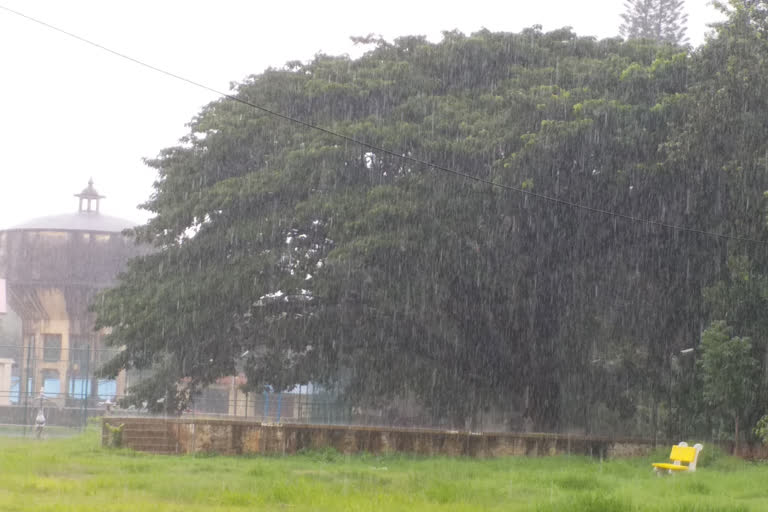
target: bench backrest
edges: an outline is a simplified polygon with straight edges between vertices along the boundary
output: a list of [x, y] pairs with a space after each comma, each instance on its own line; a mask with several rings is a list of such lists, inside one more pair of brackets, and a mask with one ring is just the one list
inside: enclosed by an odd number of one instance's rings
[[672, 448], [669, 459], [673, 461], [678, 461], [686, 463], [690, 463], [696, 460], [697, 453], [697, 449], [693, 447], [674, 445]]

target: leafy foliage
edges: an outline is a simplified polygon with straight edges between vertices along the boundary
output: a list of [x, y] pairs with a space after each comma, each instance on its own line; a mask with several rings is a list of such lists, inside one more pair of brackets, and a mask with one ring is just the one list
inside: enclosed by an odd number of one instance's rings
[[754, 429], [754, 433], [757, 438], [764, 444], [768, 445], [768, 415], [765, 415], [759, 420]]
[[114, 426], [108, 423], [104, 423], [105, 428], [107, 429], [108, 435], [107, 446], [114, 448], [121, 448], [123, 440], [123, 433], [125, 424], [116, 425]]
[[703, 390], [704, 396], [711, 406], [735, 415], [745, 408], [754, 395], [754, 375], [758, 367], [757, 361], [751, 357], [751, 342], [749, 338], [730, 337], [730, 330], [722, 321], [713, 323], [704, 333], [702, 337], [702, 356], [699, 362], [704, 386]]
[[747, 338], [731, 337], [731, 331], [724, 322], [719, 321], [712, 324], [702, 335], [702, 356], [698, 362], [703, 384], [703, 396], [707, 404], [715, 411], [726, 413], [734, 422], [734, 435], [738, 448], [739, 434], [739, 422], [755, 400], [756, 384], [756, 376], [759, 370], [759, 362], [752, 357], [751, 339]]
[[154, 194], [144, 206], [155, 217], [134, 232], [138, 241], [154, 245], [156, 251], [133, 261], [119, 283], [95, 304], [99, 328], [110, 328], [109, 343], [126, 349], [103, 370], [111, 375], [123, 368], [161, 368], [134, 393], [134, 399], [156, 409], [179, 412], [198, 390], [223, 376], [244, 371], [250, 390], [283, 389], [311, 381], [359, 406], [385, 408], [410, 400], [427, 423], [473, 427], [484, 414], [496, 413], [513, 429], [529, 418], [537, 429], [553, 430], [578, 424], [588, 431], [659, 432], [666, 418], [669, 435], [681, 434], [681, 405], [696, 401], [676, 398], [672, 354], [695, 344], [708, 315], [702, 291], [726, 278], [728, 256], [744, 253], [760, 272], [766, 262], [752, 245], [639, 223], [565, 205], [569, 203], [696, 229], [763, 238], [767, 110], [761, 77], [767, 70], [760, 25], [747, 23], [754, 12], [744, 7], [718, 29], [718, 36], [694, 53], [651, 41], [583, 38], [566, 29], [545, 33], [535, 26], [518, 34], [448, 32], [437, 45], [415, 36], [388, 42], [363, 37], [370, 50], [358, 60], [324, 55], [252, 76], [234, 89], [237, 97], [368, 142], [487, 180], [558, 199], [556, 203], [439, 173], [412, 161], [348, 143], [327, 134], [287, 123], [225, 98], [209, 104], [192, 120], [188, 137], [146, 162], [159, 173]]

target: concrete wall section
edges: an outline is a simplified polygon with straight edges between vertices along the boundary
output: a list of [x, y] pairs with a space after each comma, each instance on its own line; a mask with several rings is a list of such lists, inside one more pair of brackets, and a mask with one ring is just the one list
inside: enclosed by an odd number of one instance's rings
[[412, 453], [416, 454], [481, 457], [516, 456], [542, 456], [568, 454], [601, 457], [646, 455], [655, 447], [650, 440], [629, 440], [585, 437], [549, 434], [486, 433], [482, 434], [433, 430], [286, 424], [270, 424], [233, 419], [108, 417], [103, 419], [102, 442], [107, 446], [110, 433], [105, 423], [115, 426], [123, 424], [123, 446], [137, 450], [159, 453], [214, 453], [234, 455], [245, 454], [293, 454], [303, 450], [333, 448], [343, 453]]

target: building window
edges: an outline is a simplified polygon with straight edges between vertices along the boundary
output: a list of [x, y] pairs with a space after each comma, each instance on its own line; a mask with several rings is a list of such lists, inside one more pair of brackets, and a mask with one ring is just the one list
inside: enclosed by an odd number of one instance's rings
[[11, 378], [10, 401], [10, 403], [15, 405], [19, 403], [20, 399], [20, 376], [12, 376]]
[[43, 382], [43, 392], [47, 398], [57, 398], [61, 392], [60, 380], [58, 371], [54, 370], [45, 370], [42, 372]]
[[43, 358], [45, 362], [58, 362], [61, 358], [61, 334], [44, 334], [44, 343]]
[[90, 360], [89, 339], [85, 337], [70, 335], [69, 354], [69, 358], [70, 368], [72, 372], [77, 373], [84, 372], [89, 366]]
[[89, 379], [85, 378], [70, 378], [69, 397], [75, 399], [82, 399], [90, 395], [90, 390], [91, 384]]
[[98, 386], [97, 391], [99, 399], [104, 400], [109, 400], [113, 402], [115, 401], [117, 392], [117, 384], [115, 380], [109, 379], [100, 379], [98, 382]]

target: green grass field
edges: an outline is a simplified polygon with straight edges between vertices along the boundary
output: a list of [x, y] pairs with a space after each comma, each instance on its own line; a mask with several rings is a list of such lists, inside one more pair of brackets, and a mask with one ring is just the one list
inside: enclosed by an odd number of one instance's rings
[[487, 460], [401, 456], [344, 456], [330, 451], [283, 457], [155, 456], [123, 450], [101, 449], [95, 430], [75, 437], [38, 441], [15, 438], [0, 438], [0, 510], [4, 512], [25, 511], [75, 511], [79, 512], [132, 511], [233, 511], [256, 510], [297, 511], [468, 511], [484, 510], [513, 511], [768, 511], [768, 464], [755, 464], [703, 451], [699, 472], [658, 478], [650, 470], [651, 457], [601, 461], [581, 457], [507, 458]]

